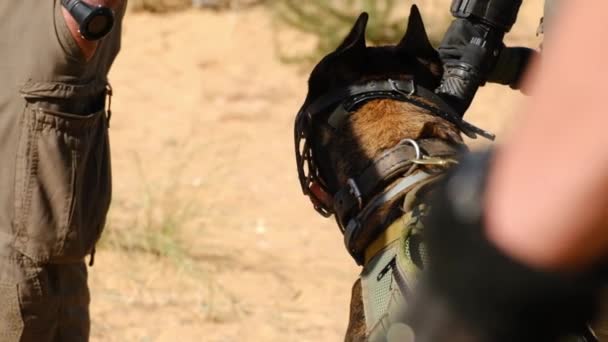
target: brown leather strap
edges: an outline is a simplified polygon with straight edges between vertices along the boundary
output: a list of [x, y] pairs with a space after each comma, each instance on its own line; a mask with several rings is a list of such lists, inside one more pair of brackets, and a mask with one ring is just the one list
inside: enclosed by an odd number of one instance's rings
[[[366, 205], [367, 201], [378, 191], [381, 186], [393, 180], [398, 176], [402, 175], [412, 166], [412, 160], [416, 158], [416, 150], [412, 145], [400, 144], [385, 152], [379, 157], [358, 176], [349, 180], [348, 185], [339, 190], [334, 196], [334, 211], [339, 224], [344, 229], [351, 218]], [[459, 148], [442, 140], [436, 139], [426, 139], [418, 141], [422, 154], [428, 156], [443, 156], [454, 155], [458, 153]]]

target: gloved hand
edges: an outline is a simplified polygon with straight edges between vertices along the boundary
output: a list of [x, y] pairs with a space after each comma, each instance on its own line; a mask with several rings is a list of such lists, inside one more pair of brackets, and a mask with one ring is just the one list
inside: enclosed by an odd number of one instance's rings
[[526, 90], [522, 88], [522, 84], [523, 78], [528, 68], [529, 64], [533, 58], [537, 58], [538, 52], [532, 49], [524, 47], [507, 47], [502, 50], [494, 68], [490, 72], [487, 76], [487, 82], [507, 85], [516, 90], [520, 90], [526, 94]]
[[406, 322], [415, 330], [416, 342], [499, 342], [556, 341], [562, 337], [581, 333], [596, 313], [599, 290], [603, 282], [598, 269], [580, 270], [577, 274], [556, 273], [535, 269], [512, 259], [496, 247], [485, 237], [483, 199], [486, 175], [491, 159], [490, 153], [468, 155], [445, 179], [435, 190], [430, 213], [425, 219], [425, 229], [429, 266], [425, 271], [414, 302], [410, 308]]
[[458, 112], [463, 113], [467, 110], [479, 87], [488, 82], [508, 85], [514, 89], [521, 89], [521, 82], [529, 62], [536, 53], [533, 49], [522, 47], [505, 47], [502, 43], [504, 32], [494, 30], [485, 24], [463, 19], [455, 19], [448, 29], [438, 49], [439, 54], [444, 66], [444, 75], [437, 93], [446, 99]]
[[459, 113], [464, 114], [470, 105], [479, 87], [484, 84], [487, 75], [493, 67], [497, 59], [498, 53], [502, 47], [502, 37], [501, 33], [483, 24], [464, 19], [456, 19], [450, 25], [438, 49], [439, 54], [444, 66], [444, 73], [441, 84], [436, 91], [441, 96], [453, 106]]

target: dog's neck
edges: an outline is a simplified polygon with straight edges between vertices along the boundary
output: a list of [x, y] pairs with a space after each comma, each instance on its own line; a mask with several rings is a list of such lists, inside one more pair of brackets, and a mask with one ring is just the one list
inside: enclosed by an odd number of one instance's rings
[[[339, 189], [347, 186], [348, 180], [356, 178], [385, 151], [395, 146], [404, 139], [420, 140], [425, 139], [438, 139], [454, 144], [462, 144], [463, 142], [458, 129], [452, 124], [427, 112], [423, 109], [408, 103], [387, 99], [371, 101], [363, 106], [351, 116], [347, 124], [338, 132], [328, 129], [322, 133], [322, 138], [326, 143], [331, 166], [335, 173], [334, 181]], [[402, 215], [402, 205], [405, 194], [391, 199], [377, 208], [361, 222], [360, 231], [364, 234], [374, 235], [380, 230]], [[376, 193], [381, 193], [395, 184], [393, 181], [382, 189], [378, 189]], [[361, 242], [369, 241], [370, 237], [362, 236]], [[359, 250], [363, 249], [367, 246], [357, 246]]]
[[463, 143], [459, 130], [452, 124], [412, 104], [388, 99], [383, 99], [369, 102], [353, 113], [344, 128], [337, 132], [328, 127], [322, 128], [322, 140], [327, 142], [326, 147], [329, 152], [330, 164], [336, 175], [338, 186], [344, 186], [349, 179], [357, 176], [376, 158], [384, 151], [396, 145], [404, 139], [411, 139], [415, 140], [433, 138], [440, 139], [457, 144]]

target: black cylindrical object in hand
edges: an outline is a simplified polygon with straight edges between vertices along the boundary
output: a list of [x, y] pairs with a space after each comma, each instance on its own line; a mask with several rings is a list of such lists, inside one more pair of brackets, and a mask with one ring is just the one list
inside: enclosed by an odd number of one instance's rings
[[108, 34], [112, 29], [114, 25], [114, 13], [112, 9], [101, 5], [95, 6], [86, 3], [80, 0], [62, 0], [62, 4], [79, 25], [79, 32], [84, 39], [92, 41], [99, 40]]
[[522, 0], [452, 0], [451, 12], [456, 19], [449, 27], [438, 50], [444, 65], [444, 73], [441, 83], [436, 92], [453, 105], [454, 109], [463, 115], [471, 103], [479, 87], [487, 81], [488, 75], [493, 69], [504, 47], [503, 40], [505, 35], [515, 23]]

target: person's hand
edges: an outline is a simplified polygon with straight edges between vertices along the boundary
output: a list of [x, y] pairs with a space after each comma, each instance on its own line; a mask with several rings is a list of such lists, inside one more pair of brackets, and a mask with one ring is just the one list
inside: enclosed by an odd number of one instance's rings
[[525, 85], [523, 81], [529, 65], [533, 58], [537, 58], [538, 52], [532, 49], [524, 47], [505, 47], [501, 52], [495, 66], [488, 75], [487, 82], [500, 84], [509, 86], [513, 89], [521, 90], [525, 94], [529, 93], [524, 86]]

